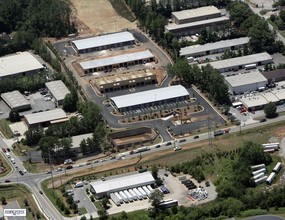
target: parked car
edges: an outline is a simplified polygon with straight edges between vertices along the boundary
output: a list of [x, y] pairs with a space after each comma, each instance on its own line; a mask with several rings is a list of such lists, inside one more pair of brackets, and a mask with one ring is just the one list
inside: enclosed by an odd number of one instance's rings
[[6, 181], [5, 179], [5, 183], [10, 183], [11, 181], [7, 179]]
[[9, 152], [10, 152], [10, 149], [8, 148], [5, 149]]
[[160, 148], [162, 146], [160, 145], [156, 145], [155, 148]]
[[167, 142], [166, 145], [167, 146], [172, 145], [172, 143], [171, 142]]
[[2, 150], [5, 154], [6, 153], [6, 149], [4, 148], [2, 148]]
[[66, 170], [74, 168], [72, 167], [74, 166], [70, 165], [66, 167]]
[[178, 141], [180, 142], [178, 143], [186, 142], [186, 139], [182, 139]]
[[267, 121], [264, 117], [264, 119], [261, 119], [260, 122], [263, 123], [261, 122], [266, 122]]
[[197, 135], [192, 138], [194, 139], [198, 139], [200, 137]]

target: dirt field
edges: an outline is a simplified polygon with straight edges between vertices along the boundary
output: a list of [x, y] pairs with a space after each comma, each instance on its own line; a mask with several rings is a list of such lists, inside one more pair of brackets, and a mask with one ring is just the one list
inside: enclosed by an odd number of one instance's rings
[[[74, 13], [77, 18], [84, 23], [84, 24], [79, 24], [80, 26], [78, 30], [80, 35], [85, 34], [89, 34], [90, 31], [96, 34], [114, 32], [122, 30], [127, 28], [131, 29], [136, 27], [135, 23], [132, 23], [118, 15], [113, 8], [111, 4], [108, 0], [71, 0], [71, 2], [75, 8]], [[88, 26], [90, 30], [87, 29], [84, 25]]]

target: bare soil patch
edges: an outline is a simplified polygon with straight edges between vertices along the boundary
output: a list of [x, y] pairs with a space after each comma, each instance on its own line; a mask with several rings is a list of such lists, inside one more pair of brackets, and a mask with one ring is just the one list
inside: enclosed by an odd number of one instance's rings
[[135, 23], [132, 23], [126, 19], [118, 15], [108, 0], [71, 0], [71, 2], [74, 7], [74, 13], [76, 17], [76, 22], [78, 25], [78, 30], [80, 35], [85, 34], [91, 31], [96, 34], [114, 32], [120, 31], [127, 28], [132, 29], [136, 27]]

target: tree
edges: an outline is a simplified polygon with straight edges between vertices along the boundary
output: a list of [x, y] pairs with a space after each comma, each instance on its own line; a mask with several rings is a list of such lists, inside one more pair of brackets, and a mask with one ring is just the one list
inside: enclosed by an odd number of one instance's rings
[[40, 140], [44, 135], [44, 131], [43, 128], [39, 127], [40, 128], [30, 128], [25, 132], [26, 142], [28, 146], [34, 146], [38, 145], [38, 144]]
[[152, 165], [151, 169], [153, 178], [156, 179], [157, 179], [158, 175], [158, 169], [156, 165]]
[[156, 189], [151, 193], [151, 194], [149, 198], [149, 200], [151, 204], [152, 208], [151, 207], [151, 211], [153, 214], [157, 214], [160, 210], [160, 204], [163, 199], [164, 195], [160, 190]]
[[267, 118], [273, 118], [277, 116], [276, 109], [277, 111], [277, 108], [275, 104], [276, 103], [270, 102], [269, 103], [265, 105], [264, 110], [265, 114]]
[[101, 203], [103, 207], [103, 208], [107, 210], [109, 207], [109, 203], [110, 203], [108, 199], [107, 198], [103, 198], [101, 202]]
[[70, 93], [66, 95], [63, 101], [63, 109], [67, 112], [75, 112], [77, 110], [77, 106], [75, 105], [77, 105], [78, 97], [76, 90], [72, 89]]
[[105, 209], [100, 209], [97, 211], [99, 218], [99, 220], [107, 220], [109, 215], [108, 214], [107, 210]]
[[4, 196], [2, 197], [1, 198], [2, 205], [6, 205], [7, 203], [6, 198]]
[[17, 122], [21, 120], [20, 117], [19, 113], [17, 113], [19, 112], [15, 110], [11, 110], [9, 114], [9, 120], [12, 122]]

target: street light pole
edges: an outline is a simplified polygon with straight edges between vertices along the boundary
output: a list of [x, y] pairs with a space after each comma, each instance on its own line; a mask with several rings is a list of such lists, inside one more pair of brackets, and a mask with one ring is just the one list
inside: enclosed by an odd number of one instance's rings
[[50, 148], [49, 150], [49, 155], [50, 169], [51, 173], [52, 185], [53, 190], [54, 188], [54, 182], [53, 177], [52, 166], [51, 159]]

